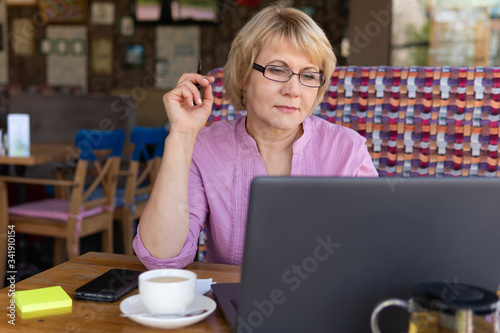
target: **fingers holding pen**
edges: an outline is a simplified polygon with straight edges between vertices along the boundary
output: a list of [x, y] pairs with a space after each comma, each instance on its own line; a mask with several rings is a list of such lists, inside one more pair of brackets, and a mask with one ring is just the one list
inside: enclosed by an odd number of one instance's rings
[[[181, 76], [175, 88], [166, 93], [163, 97], [163, 102], [172, 130], [174, 127], [181, 130], [198, 131], [204, 126], [212, 110], [213, 99], [211, 83], [216, 79], [212, 76], [204, 76], [192, 73], [188, 73]], [[201, 93], [196, 86], [197, 83], [203, 88]]]
[[214, 82], [215, 78], [212, 76], [203, 76], [199, 75], [196, 79], [195, 87], [197, 88], [197, 93], [194, 100], [196, 105], [200, 106], [206, 101], [211, 105], [213, 98], [212, 92], [210, 84]]
[[199, 74], [189, 73], [187, 74], [183, 74], [179, 80], [176, 88], [171, 92], [174, 93], [177, 89], [177, 97], [181, 99], [179, 102], [184, 101], [188, 106], [193, 107], [196, 105], [200, 106], [204, 101], [201, 99], [211, 98], [211, 89], [205, 89], [205, 92], [202, 97], [201, 91], [203, 87], [204, 88], [209, 87], [212, 82], [214, 82], [215, 78], [211, 76], [203, 76]]
[[214, 98], [211, 84], [215, 81], [215, 77], [211, 76], [204, 76], [204, 82], [206, 85], [202, 86], [205, 88], [202, 90], [201, 86], [198, 90], [199, 92], [203, 91], [202, 101], [203, 104], [207, 103], [207, 107], [211, 108], [213, 101]]

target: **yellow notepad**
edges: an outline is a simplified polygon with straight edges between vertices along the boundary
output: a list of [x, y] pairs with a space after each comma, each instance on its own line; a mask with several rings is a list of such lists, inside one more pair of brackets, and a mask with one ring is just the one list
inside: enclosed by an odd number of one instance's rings
[[60, 286], [51, 287], [20, 291], [16, 291], [13, 297], [14, 297], [16, 308], [21, 314], [22, 318], [34, 317], [31, 315], [37, 315], [63, 313], [67, 313], [71, 311], [72, 304], [72, 300], [67, 293]]

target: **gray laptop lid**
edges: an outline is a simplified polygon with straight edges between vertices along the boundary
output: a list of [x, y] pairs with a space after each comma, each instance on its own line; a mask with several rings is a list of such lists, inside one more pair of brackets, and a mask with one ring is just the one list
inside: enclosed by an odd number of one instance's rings
[[[408, 179], [396, 178], [329, 178], [268, 177], [255, 179], [252, 184], [239, 302], [236, 332], [370, 332], [370, 314], [379, 301], [390, 297], [410, 298], [412, 286], [425, 282], [446, 282], [450, 285], [449, 293], [458, 292], [452, 286], [457, 283], [466, 283], [495, 291], [500, 280], [500, 219], [498, 205], [500, 194], [500, 179], [472, 178], [412, 178]], [[402, 310], [389, 309], [381, 318], [384, 332], [401, 332], [407, 330], [407, 318]]]

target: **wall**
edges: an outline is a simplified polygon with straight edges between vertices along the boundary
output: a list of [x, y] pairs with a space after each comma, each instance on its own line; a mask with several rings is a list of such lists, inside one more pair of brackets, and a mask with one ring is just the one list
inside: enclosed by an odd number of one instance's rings
[[[83, 24], [48, 24], [40, 20], [40, 10], [38, 5], [28, 6], [8, 6], [5, 11], [6, 15], [9, 50], [3, 54], [0, 49], [0, 66], [5, 69], [4, 80], [13, 83], [57, 84], [74, 83], [75, 75], [89, 93], [118, 93], [131, 95], [138, 103], [137, 110], [137, 120], [139, 125], [149, 125], [161, 123], [165, 120], [165, 115], [154, 116], [162, 106], [156, 99], [176, 83], [178, 74], [171, 69], [195, 71], [199, 57], [204, 60], [204, 71], [217, 67], [223, 66], [232, 41], [237, 32], [251, 16], [275, 0], [252, 1], [259, 4], [253, 8], [239, 4], [245, 2], [238, 0], [218, 0], [220, 22], [215, 24], [160, 26], [148, 24], [136, 24], [134, 36], [124, 36], [120, 31], [120, 18], [133, 15], [133, 0], [88, 0], [90, 5], [101, 3], [114, 4], [114, 22], [110, 24], [96, 24], [89, 20]], [[365, 27], [367, 22], [373, 21], [365, 2], [360, 0], [344, 0], [279, 0], [283, 3], [310, 9], [313, 17], [325, 31], [333, 46], [340, 65], [351, 64], [361, 65], [386, 64], [388, 58], [384, 49], [389, 50], [388, 44], [390, 40], [390, 23], [388, 34], [385, 25], [362, 51], [360, 55], [353, 55], [348, 59], [341, 56], [340, 44], [343, 38], [352, 34], [347, 27]], [[53, 54], [43, 54], [40, 49], [40, 43], [46, 39], [56, 38], [65, 29], [72, 29], [76, 32], [66, 36], [67, 40], [84, 39], [85, 51], [84, 55], [74, 55], [70, 63], [77, 63], [79, 68], [85, 68], [84, 74], [73, 72], [71, 68], [57, 69], [57, 64], [65, 63], [55, 59]], [[34, 47], [32, 54], [28, 56], [20, 56], [13, 53], [12, 44], [16, 36], [12, 36], [12, 28], [14, 20], [27, 17], [33, 24], [31, 37]], [[144, 63], [140, 66], [126, 66], [124, 59], [124, 45], [141, 44], [144, 48]], [[371, 0], [369, 4], [377, 10], [385, 8], [391, 0]], [[167, 42], [185, 34], [187, 28], [192, 29], [191, 38], [184, 38], [177, 46]], [[169, 65], [170, 72], [160, 73], [158, 65]], [[164, 61], [171, 54], [177, 54], [182, 61], [176, 60]], [[178, 50], [192, 52], [188, 56], [180, 54]], [[5, 1], [1, 1], [0, 5], [5, 9]], [[2, 68], [0, 68], [0, 83], [2, 80]], [[109, 53], [101, 52], [110, 47]], [[107, 61], [112, 63], [107, 68]], [[9, 60], [6, 70], [7, 56]], [[2, 16], [0, 9], [0, 21]]]
[[349, 12], [348, 35], [350, 46], [350, 55], [347, 61], [349, 65], [365, 66], [390, 65], [391, 30], [392, 14], [393, 10], [392, 5], [392, 0], [369, 0], [369, 7], [366, 0], [350, 0], [349, 5]]
[[[201, 38], [201, 52], [204, 60], [207, 64], [207, 68], [212, 68], [224, 66], [231, 42], [241, 27], [256, 13], [261, 9], [276, 1], [272, 0], [262, 0], [258, 6], [253, 7], [237, 6], [234, 1], [225, 0], [221, 2], [221, 20], [219, 24], [210, 26], [203, 27]], [[287, 4], [292, 4], [297, 7], [303, 6], [312, 8], [314, 12], [312, 16], [317, 23], [324, 29], [334, 48], [340, 64], [345, 64], [345, 58], [340, 57], [340, 43], [347, 28], [348, 11], [347, 0], [297, 0], [293, 1], [277, 1]]]
[[[47, 30], [74, 28], [84, 29], [87, 33], [86, 44], [86, 63], [88, 75], [88, 92], [108, 92], [114, 88], [132, 87], [143, 84], [144, 78], [155, 72], [156, 56], [158, 25], [135, 24], [135, 34], [131, 36], [123, 36], [120, 32], [120, 18], [124, 16], [131, 16], [133, 9], [132, 0], [89, 0], [90, 5], [98, 3], [115, 4], [114, 23], [110, 24], [96, 24], [89, 20], [84, 24], [56, 24], [43, 22], [40, 17], [41, 12], [38, 5], [26, 6], [8, 6], [6, 11], [8, 24], [8, 32], [12, 35], [13, 22], [21, 18], [28, 18], [33, 24], [32, 39], [35, 47], [31, 55], [20, 56], [13, 53], [10, 46], [9, 55], [10, 60], [8, 78], [11, 83], [37, 83], [42, 84], [47, 82], [47, 55], [42, 54], [38, 46], [43, 39], [47, 37]], [[249, 18], [262, 8], [274, 1], [268, 0], [262, 0], [258, 6], [254, 7], [243, 6], [232, 0], [221, 0], [219, 4], [219, 11], [220, 22], [216, 24], [205, 24], [196, 26], [201, 32], [199, 43], [201, 55], [204, 61], [206, 69], [223, 66], [232, 40], [237, 32]], [[325, 30], [337, 50], [346, 27], [347, 21], [347, 8], [344, 1], [297, 0], [292, 2], [294, 6], [308, 6], [314, 10], [313, 17]], [[113, 64], [110, 73], [95, 71], [94, 67], [93, 48], [96, 41], [111, 39]], [[131, 68], [124, 65], [124, 55], [123, 46], [129, 44], [140, 44], [144, 46], [144, 65], [139, 68]], [[181, 30], [187, 26], [176, 26]], [[5, 6], [5, 2], [1, 2], [1, 6]], [[11, 45], [13, 38], [9, 38]]]

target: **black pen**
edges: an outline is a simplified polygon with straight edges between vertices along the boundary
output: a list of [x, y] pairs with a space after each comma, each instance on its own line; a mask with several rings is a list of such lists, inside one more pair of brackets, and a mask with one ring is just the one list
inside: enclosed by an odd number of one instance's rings
[[[200, 74], [201, 76], [202, 72], [202, 59], [200, 59], [199, 62], [198, 67], [197, 74]], [[196, 82], [196, 87], [197, 87], [200, 92], [201, 90], [201, 86], [197, 83]]]
[[[197, 71], [197, 74], [202, 74], [202, 61], [200, 58]], [[195, 85], [200, 92], [201, 94], [202, 87], [197, 83], [195, 83]], [[196, 104], [202, 105], [200, 104], [202, 104], [201, 99], [200, 97], [199, 101], [201, 102], [198, 103], [194, 103]]]

